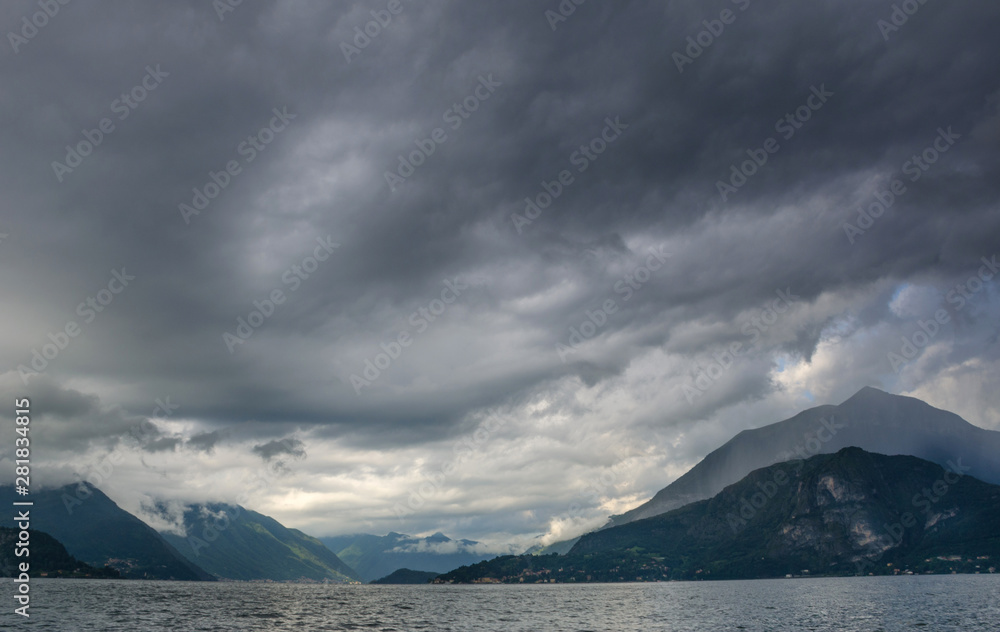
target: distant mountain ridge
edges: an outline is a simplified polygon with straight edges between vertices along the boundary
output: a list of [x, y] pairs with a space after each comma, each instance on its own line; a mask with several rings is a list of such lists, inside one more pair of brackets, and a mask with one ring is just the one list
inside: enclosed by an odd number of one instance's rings
[[[97, 488], [86, 483], [33, 491], [29, 498], [34, 504], [31, 508], [31, 526], [47, 533], [60, 542], [73, 557], [95, 567], [109, 566], [119, 571], [123, 577], [135, 579], [214, 580], [213, 576], [188, 560], [154, 530], [138, 518], [122, 509]], [[0, 486], [0, 502], [9, 507], [14, 500], [25, 500], [17, 496], [13, 486]], [[12, 512], [1, 512], [0, 526], [15, 527]]]
[[359, 575], [366, 583], [384, 577], [399, 569], [404, 569], [441, 573], [469, 564], [492, 558], [494, 554], [477, 553], [474, 548], [480, 543], [469, 540], [454, 540], [439, 532], [427, 537], [420, 538], [393, 532], [383, 536], [360, 534], [319, 538], [323, 543], [336, 552], [342, 560], [356, 570]]
[[370, 584], [407, 584], [411, 585], [426, 584], [438, 576], [439, 574], [435, 572], [419, 571], [404, 568], [396, 571], [385, 577], [371, 581]]
[[939, 572], [996, 572], [1000, 559], [1000, 486], [973, 479], [964, 460], [953, 461], [947, 469], [916, 457], [879, 455], [848, 447], [836, 453], [759, 468], [713, 497], [656, 516], [584, 535], [567, 555], [506, 556], [441, 575], [435, 582], [640, 581], [782, 577], [788, 575], [853, 575]]
[[711, 497], [756, 469], [793, 458], [834, 453], [845, 447], [855, 446], [871, 452], [890, 455], [911, 455], [942, 465], [960, 455], [972, 468], [970, 474], [986, 482], [1000, 483], [1000, 432], [978, 428], [951, 412], [935, 408], [918, 399], [894, 395], [866, 386], [840, 405], [825, 405], [806, 410], [786, 420], [758, 428], [742, 431], [642, 505], [621, 515], [612, 516], [603, 529], [654, 516]]
[[221, 579], [288, 581], [305, 580], [343, 583], [360, 581], [360, 577], [332, 551], [320, 541], [295, 529], [287, 528], [272, 518], [236, 505], [214, 503], [189, 505], [184, 510], [185, 537], [165, 531], [161, 535], [189, 560]]

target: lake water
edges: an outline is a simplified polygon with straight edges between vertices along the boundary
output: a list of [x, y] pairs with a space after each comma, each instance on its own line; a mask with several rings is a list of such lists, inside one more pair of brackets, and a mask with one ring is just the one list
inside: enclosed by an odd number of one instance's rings
[[81, 631], [298, 631], [329, 630], [410, 631], [650, 631], [693, 632], [725, 630], [770, 631], [801, 631], [1000, 630], [1000, 575], [924, 576], [636, 584], [425, 586], [312, 585], [32, 579], [31, 620], [13, 614], [13, 583], [6, 579], [0, 629], [71, 632]]

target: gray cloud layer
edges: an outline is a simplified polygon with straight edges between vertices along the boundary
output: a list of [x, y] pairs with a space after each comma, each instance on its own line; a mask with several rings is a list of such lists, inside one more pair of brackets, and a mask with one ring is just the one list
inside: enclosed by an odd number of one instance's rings
[[[1000, 87], [996, 79], [1000, 7], [980, 2], [927, 3], [884, 38], [892, 6], [868, 2], [587, 2], [550, 27], [557, 2], [403, 2], [397, 14], [347, 60], [344, 49], [388, 2], [243, 4], [219, 18], [211, 2], [69, 4], [3, 58], [0, 231], [0, 285], [6, 298], [0, 342], [3, 396], [33, 395], [53, 462], [52, 479], [86, 473], [137, 423], [149, 431], [106, 484], [137, 508], [140, 495], [233, 501], [263, 457], [305, 456], [255, 490], [256, 508], [318, 533], [444, 529], [454, 536], [559, 532], [637, 503], [738, 430], [784, 417], [812, 403], [839, 402], [865, 383], [923, 397], [984, 426], [997, 427], [997, 295], [991, 279], [959, 292], [1000, 249], [997, 201]], [[890, 359], [937, 309], [948, 309], [949, 323], [901, 366]], [[724, 202], [717, 185], [772, 139], [772, 154]], [[448, 462], [456, 467], [403, 522], [393, 510]], [[844, 230], [896, 180], [906, 189], [860, 233]], [[37, 4], [17, 1], [0, 9], [1, 28], [18, 33]], [[723, 31], [679, 72], [675, 55], [697, 52], [685, 38], [721, 25]], [[101, 143], [68, 172], [67, 148], [96, 135], [107, 117]], [[512, 420], [458, 450], [495, 408]], [[524, 201], [546, 195], [556, 199], [536, 213]], [[769, 314], [779, 291], [796, 297]], [[20, 379], [34, 359], [45, 375]], [[598, 491], [583, 491], [608, 471]]]

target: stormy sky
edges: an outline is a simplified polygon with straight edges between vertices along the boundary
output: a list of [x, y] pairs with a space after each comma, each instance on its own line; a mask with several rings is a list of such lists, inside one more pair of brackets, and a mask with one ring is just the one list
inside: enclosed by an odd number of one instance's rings
[[[10, 411], [15, 397], [31, 397], [35, 485], [92, 480], [122, 506], [165, 528], [172, 519], [149, 508], [207, 501], [236, 502], [317, 536], [357, 532], [447, 533], [508, 547], [577, 534], [637, 505], [742, 429], [774, 422], [812, 405], [841, 402], [865, 384], [924, 399], [985, 428], [1000, 429], [997, 263], [1000, 252], [1000, 77], [1000, 5], [976, 0], [778, 2], [774, 0], [465, 2], [456, 0], [98, 3], [23, 0], [1, 6], [0, 287], [0, 395]], [[3, 481], [13, 478], [12, 453], [0, 460]]]

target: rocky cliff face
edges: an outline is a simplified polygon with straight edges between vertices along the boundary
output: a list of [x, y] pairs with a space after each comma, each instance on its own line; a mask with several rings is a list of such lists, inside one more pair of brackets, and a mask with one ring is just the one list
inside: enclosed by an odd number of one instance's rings
[[638, 547], [672, 556], [691, 549], [705, 566], [731, 567], [734, 560], [749, 557], [791, 568], [799, 566], [823, 573], [835, 568], [838, 574], [854, 570], [866, 572], [877, 562], [915, 565], [930, 555], [995, 555], [1000, 552], [1000, 487], [979, 481], [969, 474], [972, 469], [960, 455], [947, 460], [947, 468], [913, 457], [876, 455], [857, 448], [845, 448], [836, 454], [780, 464], [757, 470], [712, 498], [669, 513], [584, 536], [569, 555], [604, 552]]
[[1000, 484], [1000, 433], [976, 427], [952, 413], [934, 408], [917, 399], [892, 395], [872, 388], [865, 388], [839, 406], [822, 406], [807, 410], [787, 420], [756, 429], [744, 431], [710, 454], [687, 473], [659, 492], [648, 502], [624, 514], [610, 518], [607, 528], [654, 516], [711, 497], [756, 469], [792, 459], [834, 453], [845, 447], [855, 446], [878, 454], [915, 456], [942, 465], [959, 454], [971, 468], [970, 474], [984, 481]]
[[1000, 487], [974, 479], [963, 457], [956, 455], [946, 468], [914, 457], [881, 455], [847, 447], [837, 453], [772, 465], [755, 471], [712, 497], [660, 515], [585, 535], [565, 556], [529, 556], [501, 558], [442, 576], [441, 581], [473, 581], [488, 578], [506, 581], [537, 577], [562, 581], [633, 581], [637, 580], [780, 577], [791, 574], [845, 575], [940, 571], [990, 572], [1000, 558]]

